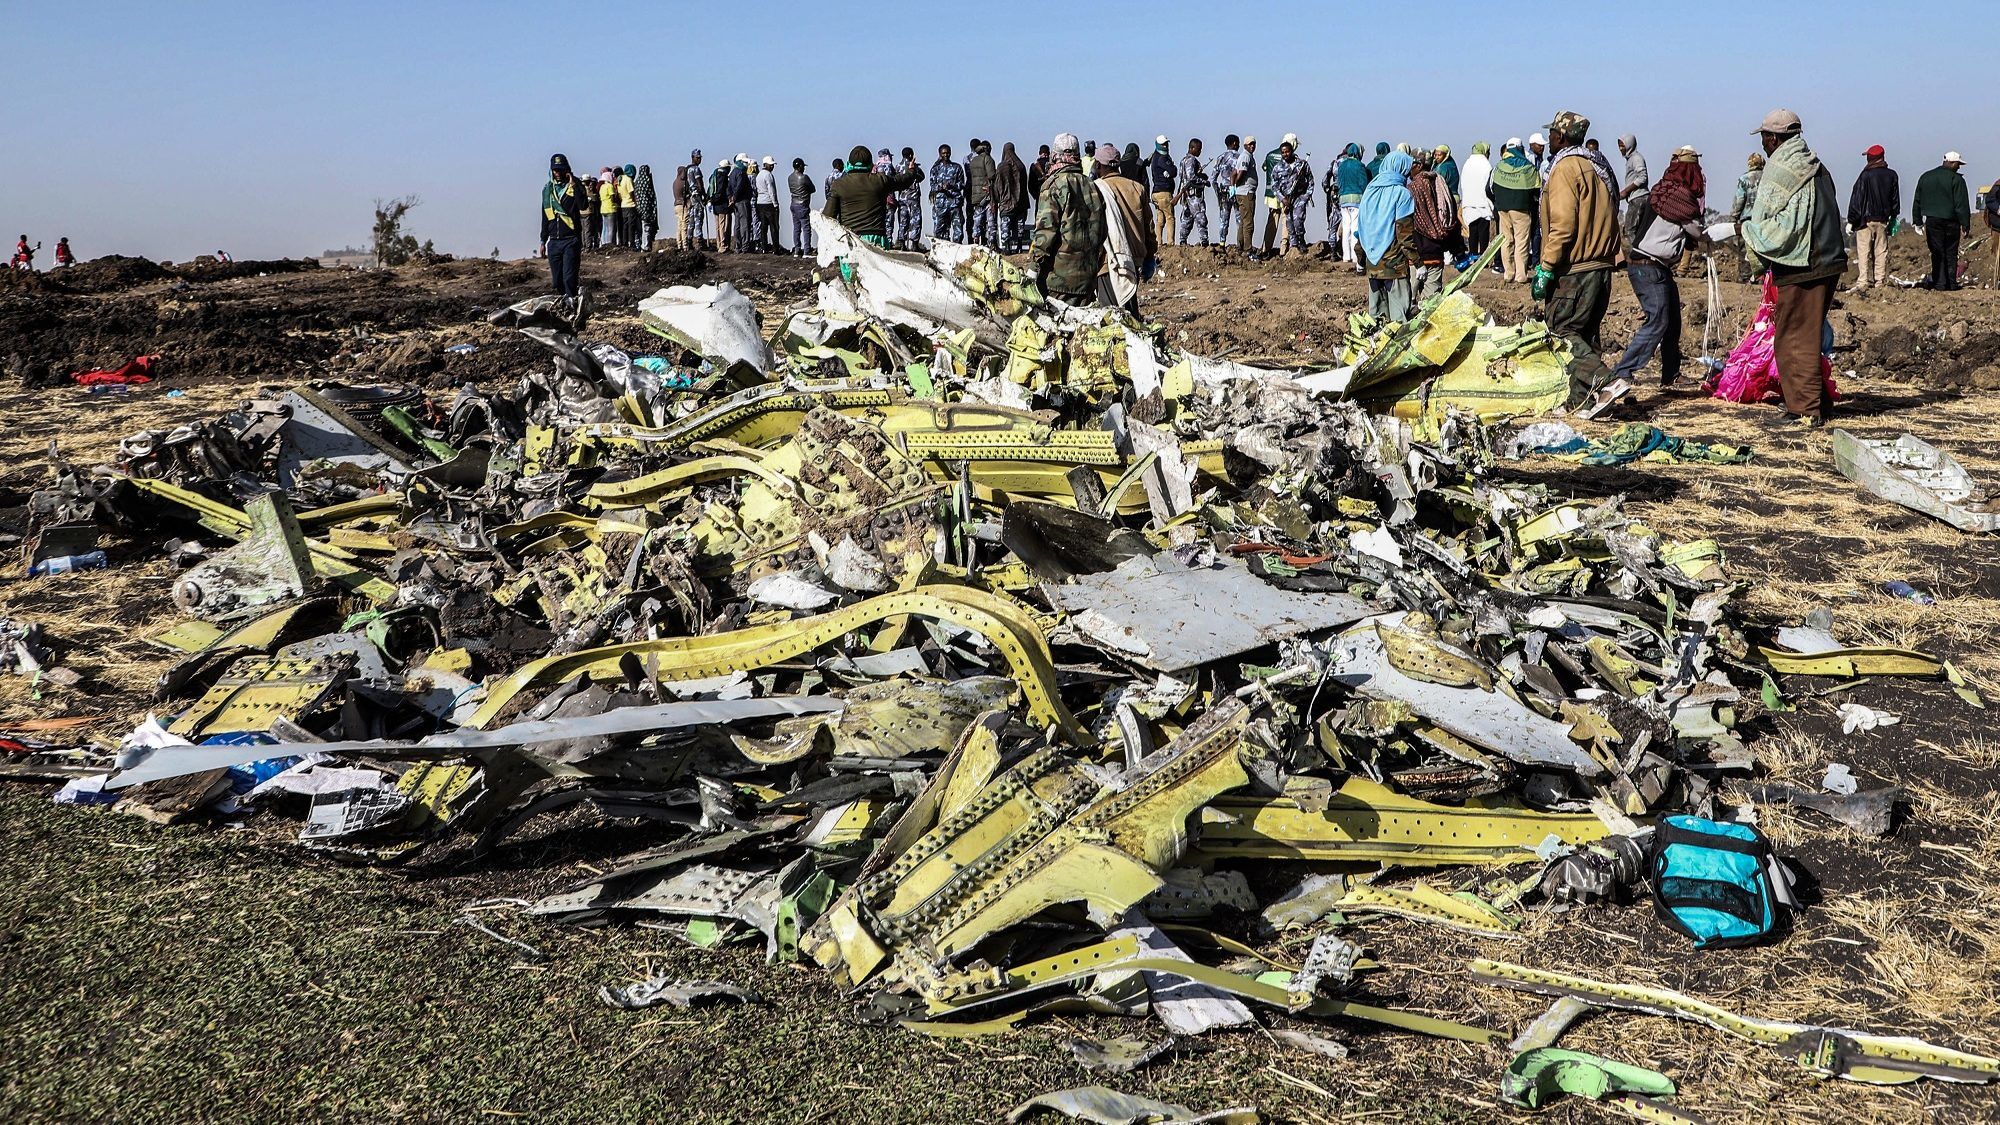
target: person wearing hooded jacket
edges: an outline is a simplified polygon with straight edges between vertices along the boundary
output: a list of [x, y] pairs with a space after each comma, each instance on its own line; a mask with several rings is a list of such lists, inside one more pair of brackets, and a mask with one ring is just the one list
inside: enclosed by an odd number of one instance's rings
[[995, 172], [995, 202], [999, 217], [998, 246], [1003, 253], [1014, 253], [1026, 249], [1026, 220], [1029, 202], [1027, 165], [1019, 158], [1013, 142], [1006, 142]]
[[659, 219], [657, 189], [648, 164], [640, 164], [634, 177], [634, 194], [637, 210], [637, 220], [640, 226], [639, 237], [642, 249], [649, 252], [653, 249], [659, 230]]
[[994, 189], [997, 166], [990, 152], [990, 142], [974, 139], [966, 163], [968, 238], [971, 243], [990, 247], [997, 246], [997, 208]]
[[1618, 148], [1625, 161], [1625, 171], [1618, 195], [1621, 206], [1620, 223], [1628, 243], [1636, 240], [1637, 212], [1648, 194], [1650, 177], [1647, 162], [1639, 151], [1636, 136], [1630, 133], [1619, 136], [1617, 143]]
[[1358, 143], [1348, 143], [1336, 167], [1331, 172], [1339, 202], [1342, 258], [1355, 267], [1356, 272], [1363, 272], [1356, 251], [1360, 205], [1372, 177], [1362, 159], [1362, 151]]

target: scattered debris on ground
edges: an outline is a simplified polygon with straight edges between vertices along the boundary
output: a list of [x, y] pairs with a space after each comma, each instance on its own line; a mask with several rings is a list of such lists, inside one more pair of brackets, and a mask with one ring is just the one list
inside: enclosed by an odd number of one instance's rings
[[[590, 304], [534, 297], [489, 313], [541, 356], [506, 394], [388, 382], [310, 383], [126, 439], [112, 465], [54, 463], [32, 500], [23, 567], [85, 557], [111, 532], [173, 560], [179, 622], [155, 638], [177, 652], [149, 719], [111, 755], [46, 728], [6, 743], [12, 775], [67, 782], [57, 798], [158, 821], [291, 817], [311, 853], [384, 866], [479, 862], [546, 817], [642, 824], [651, 843], [580, 881], [455, 918], [512, 957], [547, 958], [500, 919], [654, 927], [693, 947], [751, 946], [770, 961], [818, 966], [861, 1020], [948, 1039], [984, 1037], [1075, 1014], [1067, 1050], [1090, 1073], [1128, 1075], [1207, 1035], [1263, 1026], [1296, 1054], [1337, 1061], [1394, 1031], [1496, 1047], [1511, 1037], [1470, 1003], [1457, 1012], [1404, 1004], [1367, 949], [1369, 928], [1387, 918], [1480, 937], [1518, 938], [1529, 911], [1570, 916], [1647, 896], [1690, 953], [1784, 940], [1811, 860], [1779, 855], [1757, 822], [1760, 805], [1806, 808], [1868, 836], [1890, 832], [1911, 794], [1830, 773], [1823, 791], [1754, 781], [1759, 719], [1792, 708], [1779, 679], [1948, 678], [1968, 707], [1982, 702], [1946, 662], [1907, 648], [1842, 643], [1824, 620], [1773, 632], [1747, 621], [1720, 542], [1661, 535], [1612, 495], [1576, 500], [1496, 472], [1500, 457], [1541, 451], [1606, 466], [1653, 458], [1740, 465], [1749, 453], [1631, 426], [1602, 441], [1551, 428], [1514, 440], [1496, 421], [1547, 412], [1564, 398], [1567, 355], [1539, 324], [1498, 325], [1456, 285], [1402, 326], [1353, 318], [1331, 364], [1301, 371], [1199, 357], [1123, 311], [1056, 306], [998, 254], [942, 243], [925, 256], [882, 252], [814, 217], [822, 247], [817, 293], [771, 325], [734, 284], [671, 285], [636, 305], [653, 356], [592, 335]], [[1654, 984], [1604, 982], [1477, 959], [1457, 983], [1557, 997], [1493, 1077], [1507, 1102], [1534, 1107], [1569, 1093], [1671, 1120], [1691, 1092], [1644, 1065], [1555, 1047], [1570, 1021], [1601, 1008], [1669, 1015], [1780, 1050], [1809, 1074], [1872, 1083], [1992, 1081], [2000, 1060], [1920, 1040], [1743, 1014]], [[1015, 1109], [1100, 1121], [1257, 1121], [1248, 1105], [1204, 1112], [1096, 1086], [1052, 1092]], [[612, 1007], [757, 1005], [760, 995], [728, 981], [637, 974], [598, 993]], [[35, 677], [60, 669], [33, 623], [0, 621], [0, 669]], [[1887, 730], [1898, 717], [1848, 702], [1851, 737]], [[1098, 1036], [1111, 1017], [1158, 1020], [1160, 1029]]]

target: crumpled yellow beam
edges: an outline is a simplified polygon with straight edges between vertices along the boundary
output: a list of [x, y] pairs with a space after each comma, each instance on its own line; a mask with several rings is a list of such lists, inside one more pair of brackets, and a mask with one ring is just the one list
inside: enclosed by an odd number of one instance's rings
[[1087, 745], [1091, 740], [1060, 700], [1052, 657], [1045, 638], [1025, 611], [1001, 597], [964, 587], [928, 584], [906, 592], [885, 594], [839, 610], [792, 621], [717, 634], [635, 642], [550, 656], [531, 662], [494, 685], [466, 725], [480, 728], [497, 716], [518, 693], [533, 686], [557, 683], [579, 675], [599, 678], [622, 675], [627, 658], [636, 659], [663, 681], [702, 679], [767, 667], [812, 651], [865, 626], [899, 616], [912, 615], [953, 622], [978, 633], [996, 646], [1021, 688], [1030, 713], [1074, 744]]
[[1279, 797], [1225, 796], [1214, 802], [1199, 831], [1197, 850], [1206, 857], [1372, 861], [1409, 866], [1516, 863], [1535, 859], [1534, 848], [1553, 834], [1572, 846], [1606, 837], [1611, 831], [1594, 815], [1546, 813], [1519, 807], [1444, 806], [1418, 800], [1361, 777], [1349, 777], [1318, 812], [1301, 806], [1302, 792]]
[[1801, 1066], [1821, 1075], [1875, 1084], [1902, 1084], [1926, 1077], [1956, 1082], [1987, 1083], [2000, 1077], [2000, 1059], [1939, 1047], [1919, 1039], [1748, 1017], [1668, 989], [1615, 983], [1477, 958], [1469, 966], [1476, 981], [1548, 996], [1573, 997], [1598, 1006], [1637, 1011], [1702, 1023], [1737, 1037], [1790, 1051]]

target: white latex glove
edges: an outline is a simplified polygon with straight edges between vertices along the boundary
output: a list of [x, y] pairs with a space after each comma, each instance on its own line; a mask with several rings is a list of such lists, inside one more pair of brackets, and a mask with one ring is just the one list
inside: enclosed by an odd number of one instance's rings
[[1849, 735], [1861, 731], [1872, 731], [1878, 728], [1894, 725], [1900, 722], [1900, 717], [1889, 713], [1875, 710], [1859, 704], [1850, 702], [1840, 704], [1838, 710], [1842, 718], [1843, 733]]

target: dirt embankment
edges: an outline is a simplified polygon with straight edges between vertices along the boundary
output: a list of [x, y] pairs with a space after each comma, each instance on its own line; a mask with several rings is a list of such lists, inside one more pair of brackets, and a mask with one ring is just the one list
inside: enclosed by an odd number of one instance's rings
[[[314, 260], [163, 265], [139, 258], [110, 257], [49, 274], [6, 274], [0, 288], [0, 352], [8, 378], [30, 385], [63, 385], [71, 372], [119, 365], [136, 354], [158, 354], [157, 375], [184, 386], [209, 380], [342, 378], [462, 381], [513, 377], [540, 360], [538, 348], [516, 335], [487, 327], [485, 313], [547, 290], [547, 269], [539, 261], [462, 260], [380, 271], [322, 270]], [[664, 286], [731, 280], [771, 312], [810, 293], [806, 265], [793, 259], [719, 257], [679, 251], [649, 254], [591, 254], [583, 270], [607, 338], [642, 351], [652, 345], [631, 311], [638, 300]], [[475, 354], [446, 353], [446, 346], [473, 343]]]

